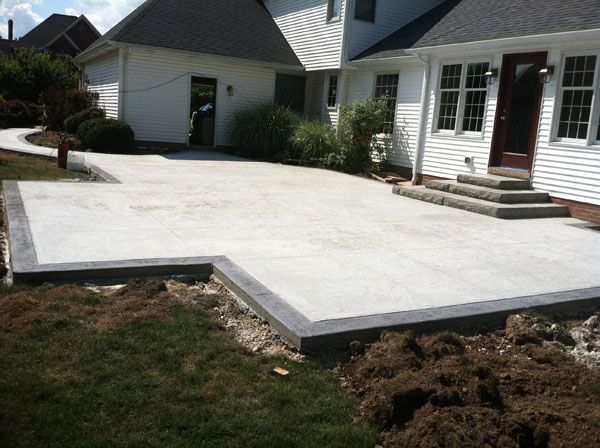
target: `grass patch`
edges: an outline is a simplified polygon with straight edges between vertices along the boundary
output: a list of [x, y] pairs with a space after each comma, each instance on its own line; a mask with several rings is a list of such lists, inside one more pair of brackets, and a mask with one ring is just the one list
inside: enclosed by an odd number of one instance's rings
[[[135, 288], [108, 295], [70, 286], [53, 288], [0, 288], [0, 337], [0, 446], [57, 447], [163, 447], [167, 446], [230, 447], [373, 447], [375, 440], [374, 430], [351, 421], [353, 398], [342, 390], [338, 380], [328, 371], [310, 362], [298, 363], [282, 357], [269, 357], [252, 354], [238, 343], [201, 307], [180, 303], [160, 289], [151, 297]], [[289, 379], [275, 376], [270, 372], [277, 365], [290, 371]]]
[[77, 173], [58, 168], [55, 160], [43, 160], [38, 158], [25, 156], [3, 151], [0, 150], [0, 181], [5, 180], [51, 180], [66, 179], [87, 178], [87, 175], [83, 173]]

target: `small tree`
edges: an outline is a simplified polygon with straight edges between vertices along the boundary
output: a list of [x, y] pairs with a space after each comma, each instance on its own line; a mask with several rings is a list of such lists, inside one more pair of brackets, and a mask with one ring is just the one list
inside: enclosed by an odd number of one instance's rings
[[382, 153], [383, 148], [376, 135], [383, 129], [387, 111], [387, 107], [385, 102], [369, 98], [365, 100], [359, 100], [346, 106], [342, 110], [339, 125], [340, 136], [342, 141], [342, 150], [339, 163], [344, 171], [355, 173], [368, 169], [372, 163], [372, 152]]
[[73, 88], [77, 87], [77, 74], [69, 59], [55, 58], [46, 53], [26, 48], [17, 49], [13, 58], [0, 54], [0, 96], [7, 100], [16, 99], [31, 102], [37, 102], [41, 93], [51, 88], [60, 90]]
[[98, 95], [94, 92], [83, 91], [76, 89], [62, 90], [50, 89], [40, 94], [40, 102], [43, 106], [44, 110], [44, 116], [43, 123], [49, 130], [60, 131], [64, 129], [64, 123], [67, 118], [84, 110], [93, 107], [97, 100]]

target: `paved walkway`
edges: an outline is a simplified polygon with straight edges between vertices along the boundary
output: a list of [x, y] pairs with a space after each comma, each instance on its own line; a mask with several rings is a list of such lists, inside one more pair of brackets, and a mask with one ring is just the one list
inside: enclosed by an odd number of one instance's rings
[[[600, 232], [579, 227], [583, 222], [571, 218], [522, 221], [504, 221], [393, 195], [389, 185], [330, 171], [247, 161], [218, 153], [186, 152], [168, 156], [136, 156], [85, 154], [86, 159], [120, 180], [121, 184], [85, 183], [18, 182], [38, 259], [40, 264], [149, 258], [225, 255], [311, 320], [322, 321], [472, 303], [600, 286]], [[18, 146], [13, 139], [21, 131], [0, 131], [0, 147]]]

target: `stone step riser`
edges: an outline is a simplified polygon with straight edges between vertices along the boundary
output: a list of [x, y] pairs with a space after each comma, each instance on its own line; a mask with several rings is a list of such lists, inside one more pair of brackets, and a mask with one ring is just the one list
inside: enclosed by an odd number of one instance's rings
[[501, 205], [490, 202], [481, 201], [431, 189], [409, 187], [395, 186], [393, 192], [402, 196], [472, 212], [501, 219], [524, 219], [558, 217], [569, 216], [569, 212], [567, 207], [557, 206], [553, 204], [541, 205], [533, 205], [529, 206], [525, 205], [511, 207], [510, 205]]
[[459, 183], [467, 184], [502, 190], [531, 190], [531, 186], [530, 181], [520, 179], [508, 178], [497, 176], [488, 176], [465, 174], [460, 174], [457, 178]]
[[538, 203], [544, 203], [549, 202], [549, 194], [531, 190], [501, 190], [467, 184], [463, 184], [449, 181], [431, 181], [427, 184], [427, 188], [435, 190], [453, 193], [459, 195], [492, 202], [507, 204]]

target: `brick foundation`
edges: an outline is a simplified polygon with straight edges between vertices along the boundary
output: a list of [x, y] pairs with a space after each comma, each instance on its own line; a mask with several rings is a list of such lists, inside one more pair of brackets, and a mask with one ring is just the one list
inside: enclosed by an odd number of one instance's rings
[[564, 205], [568, 206], [572, 216], [576, 218], [594, 223], [600, 224], [600, 205], [589, 204], [575, 201], [551, 197], [553, 203]]

